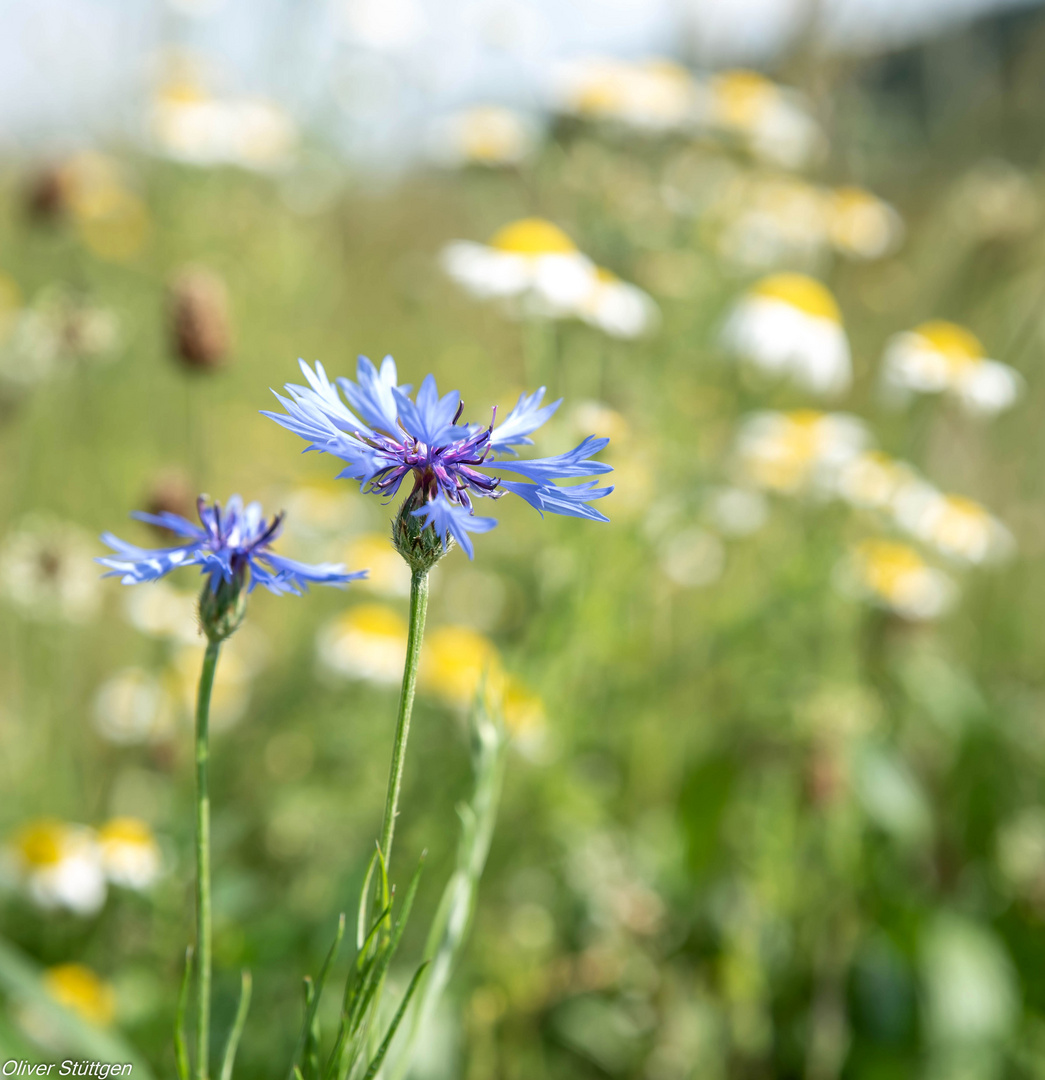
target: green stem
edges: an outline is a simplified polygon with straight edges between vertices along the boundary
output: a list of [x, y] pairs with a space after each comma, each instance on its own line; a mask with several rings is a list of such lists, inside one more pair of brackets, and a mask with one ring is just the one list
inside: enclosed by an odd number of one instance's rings
[[380, 844], [380, 849], [387, 868], [389, 864], [405, 759], [405, 751], [408, 737], [428, 600], [428, 570], [412, 570], [411, 582], [409, 628], [403, 677]]
[[195, 749], [196, 769], [196, 840], [197, 990], [196, 1053], [195, 1072], [197, 1080], [207, 1080], [209, 1073], [209, 1052], [212, 946], [210, 870], [210, 807], [208, 783], [209, 759], [209, 716], [211, 695], [221, 642], [209, 641], [204, 658], [197, 696]]

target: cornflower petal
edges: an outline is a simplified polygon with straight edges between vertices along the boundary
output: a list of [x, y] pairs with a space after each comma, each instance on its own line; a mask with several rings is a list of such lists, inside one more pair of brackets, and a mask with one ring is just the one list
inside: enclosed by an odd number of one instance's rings
[[608, 445], [609, 439], [589, 436], [572, 450], [553, 457], [540, 459], [497, 461], [497, 468], [502, 471], [516, 472], [535, 483], [551, 482], [560, 479], [604, 474], [613, 470], [611, 465], [589, 459]]
[[411, 437], [430, 447], [461, 436], [459, 431], [456, 435], [453, 421], [460, 404], [460, 395], [455, 390], [440, 399], [434, 377], [430, 374], [425, 377], [416, 395], [416, 403], [411, 401], [409, 397], [397, 388], [392, 390], [398, 409], [398, 422]]
[[499, 487], [519, 496], [541, 513], [547, 512], [599, 521], [609, 521], [604, 514], [587, 504], [591, 500], [605, 497], [613, 491], [613, 487], [596, 488], [593, 481], [566, 487], [553, 485], [542, 485], [502, 480]]
[[397, 385], [397, 369], [392, 356], [385, 356], [379, 372], [367, 357], [359, 356], [357, 362], [356, 383], [344, 377], [337, 378], [337, 385], [348, 402], [372, 428], [394, 436], [397, 430], [397, 405], [393, 390], [397, 389], [406, 395], [411, 391], [411, 385]]
[[557, 409], [562, 402], [561, 398], [545, 407], [540, 406], [547, 388], [541, 387], [531, 395], [521, 394], [517, 403], [502, 423], [495, 428], [492, 434], [490, 445], [493, 450], [516, 454], [512, 447], [522, 445], [533, 445], [532, 440], [527, 437], [545, 423]]
[[424, 519], [425, 526], [431, 525], [442, 541], [445, 551], [447, 533], [454, 538], [471, 560], [474, 558], [474, 549], [468, 533], [485, 533], [493, 529], [497, 524], [496, 518], [477, 517], [465, 506], [452, 503], [440, 494], [430, 501], [424, 506], [412, 512], [414, 516]]

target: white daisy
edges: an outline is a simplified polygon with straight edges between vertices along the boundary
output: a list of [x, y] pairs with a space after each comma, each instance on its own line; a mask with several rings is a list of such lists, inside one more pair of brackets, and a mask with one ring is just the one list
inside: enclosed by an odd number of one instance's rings
[[757, 368], [772, 374], [787, 375], [804, 388], [821, 395], [837, 395], [847, 390], [852, 380], [850, 350], [837, 303], [828, 289], [813, 278], [797, 273], [781, 273], [764, 278], [746, 293], [735, 306], [723, 329], [723, 341], [726, 347]]
[[753, 414], [742, 422], [737, 441], [737, 454], [741, 470], [747, 480], [759, 488], [784, 494], [807, 492], [825, 494], [835, 491], [840, 472], [863, 452], [870, 442], [869, 432], [861, 421], [847, 414], [802, 410], [785, 413], [769, 412]]
[[901, 403], [915, 393], [947, 393], [957, 398], [969, 413], [985, 416], [994, 415], [1012, 406], [1022, 393], [1024, 382], [1022, 376], [1008, 365], [988, 358], [980, 341], [964, 327], [942, 320], [933, 320], [922, 324], [914, 329], [894, 336], [887, 344], [883, 358], [882, 381], [887, 395]]
[[853, 594], [909, 620], [920, 621], [936, 618], [950, 608], [956, 598], [957, 590], [953, 580], [941, 571], [929, 565], [913, 547], [892, 540], [872, 539], [857, 545], [838, 569], [837, 582], [844, 592]]

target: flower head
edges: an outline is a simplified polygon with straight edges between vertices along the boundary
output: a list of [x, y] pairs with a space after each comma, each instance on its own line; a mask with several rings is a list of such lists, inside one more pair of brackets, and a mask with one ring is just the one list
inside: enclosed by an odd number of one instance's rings
[[914, 393], [946, 393], [957, 398], [968, 412], [981, 416], [992, 416], [1014, 405], [1024, 388], [1024, 380], [1012, 367], [987, 357], [985, 349], [976, 336], [962, 326], [942, 320], [932, 320], [893, 337], [887, 344], [883, 360], [882, 376], [885, 390], [895, 400], [903, 402]]
[[851, 379], [850, 349], [837, 303], [828, 289], [813, 278], [797, 273], [782, 273], [769, 276], [757, 283], [736, 305], [723, 331], [724, 342], [728, 348], [753, 365], [769, 373], [786, 373], [810, 391], [825, 395], [836, 395], [848, 389]]
[[957, 589], [951, 577], [927, 563], [916, 550], [905, 544], [891, 540], [875, 538], [863, 541], [853, 549], [837, 570], [837, 582], [842, 590], [912, 621], [930, 620], [944, 614], [956, 598]]
[[197, 500], [200, 527], [169, 511], [158, 514], [135, 512], [131, 516], [146, 523], [161, 526], [187, 539], [186, 543], [162, 549], [144, 549], [121, 540], [110, 533], [103, 534], [102, 540], [118, 554], [96, 560], [111, 569], [107, 576], [120, 576], [123, 584], [135, 584], [157, 580], [179, 567], [197, 565], [209, 576], [211, 591], [216, 593], [221, 583], [245, 585], [249, 592], [259, 583], [274, 593], [302, 593], [310, 582], [340, 586], [364, 576], [366, 571], [347, 573], [341, 564], [310, 565], [276, 555], [270, 548], [282, 528], [283, 514], [267, 520], [259, 502], [244, 505], [240, 496], [234, 494], [223, 507], [216, 501], [208, 506], [203, 495]]
[[[342, 377], [332, 384], [319, 362], [314, 371], [300, 362], [308, 386], [286, 385], [287, 396], [275, 395], [286, 411], [263, 413], [310, 442], [308, 448], [330, 453], [346, 463], [339, 477], [358, 480], [362, 490], [392, 498], [408, 476], [414, 485], [396, 526], [414, 530], [414, 536], [397, 538], [398, 549], [411, 561], [403, 546], [435, 542], [441, 554], [452, 537], [472, 558], [473, 546], [468, 533], [487, 532], [497, 524], [493, 518], [476, 516], [474, 500], [515, 494], [538, 510], [595, 520], [608, 520], [589, 503], [612, 492], [612, 487], [597, 488], [594, 479], [563, 487], [557, 481], [602, 475], [612, 468], [592, 458], [608, 444], [608, 439], [588, 436], [574, 449], [551, 458], [519, 459], [516, 448], [533, 444], [529, 436], [548, 420], [559, 404], [542, 405], [545, 388], [521, 397], [505, 419], [495, 426], [496, 408], [488, 426], [459, 422], [464, 407], [456, 390], [440, 398], [433, 375], [426, 376], [413, 399], [410, 386], [398, 386], [395, 362], [387, 356], [378, 371], [367, 357], [359, 357], [356, 382]], [[505, 472], [521, 479], [503, 479]], [[433, 551], [429, 566], [439, 555]]]
[[113, 1021], [116, 1010], [116, 997], [114, 989], [91, 969], [81, 964], [67, 963], [48, 968], [43, 975], [44, 988], [53, 999], [93, 1024], [105, 1026]]
[[96, 833], [90, 828], [51, 819], [41, 819], [25, 824], [12, 838], [5, 853], [5, 861], [10, 865], [32, 902], [44, 910], [64, 908], [82, 916], [93, 915], [102, 908], [106, 898], [106, 879]]

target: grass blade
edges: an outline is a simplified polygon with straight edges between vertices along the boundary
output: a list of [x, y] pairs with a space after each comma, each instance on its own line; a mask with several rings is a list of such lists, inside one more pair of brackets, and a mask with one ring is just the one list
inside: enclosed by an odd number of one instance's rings
[[179, 1080], [189, 1080], [190, 1072], [190, 1065], [188, 1053], [188, 1045], [185, 1030], [185, 1021], [188, 1004], [189, 988], [192, 970], [193, 948], [190, 944], [186, 949], [184, 970], [179, 992], [175, 1023], [175, 1049], [177, 1069]]
[[226, 1045], [220, 1075], [220, 1080], [231, 1080], [235, 1057], [245, 1024], [249, 1008], [252, 989], [252, 979], [249, 970], [243, 970], [241, 978], [241, 990], [238, 1008]]
[[306, 1007], [304, 1022], [292, 1060], [287, 1080], [294, 1080], [293, 1074], [309, 1042], [320, 998], [331, 968], [337, 956], [344, 933], [347, 917], [342, 913], [339, 918], [335, 939], [320, 970], [318, 978], [314, 985], [312, 978], [305, 976], [305, 987]]
[[400, 1005], [378, 1050], [371, 1062], [364, 1076], [364, 1080], [373, 1080], [377, 1073], [391, 1045], [392, 1041], [423, 975], [428, 965], [426, 960], [416, 971]]

